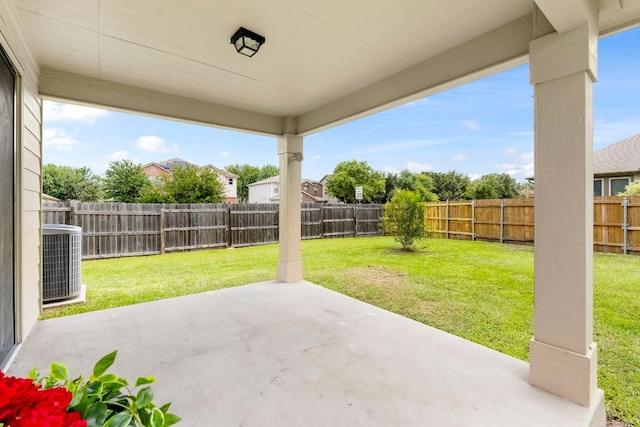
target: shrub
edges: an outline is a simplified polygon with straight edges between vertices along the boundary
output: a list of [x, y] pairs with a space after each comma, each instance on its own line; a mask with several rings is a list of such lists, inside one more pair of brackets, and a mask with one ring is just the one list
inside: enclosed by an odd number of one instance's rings
[[640, 181], [636, 181], [634, 182], [629, 184], [625, 187], [625, 191], [618, 195], [625, 196], [640, 196]]
[[401, 244], [404, 251], [410, 251], [415, 241], [424, 237], [424, 204], [419, 193], [408, 190], [397, 189], [392, 198], [385, 206], [384, 216], [382, 222], [385, 233], [393, 235], [396, 241]]

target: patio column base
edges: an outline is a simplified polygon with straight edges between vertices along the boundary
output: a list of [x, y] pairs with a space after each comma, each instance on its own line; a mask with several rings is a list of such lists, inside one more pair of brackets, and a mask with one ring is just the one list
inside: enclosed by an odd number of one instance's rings
[[[602, 399], [603, 391], [597, 388], [597, 345], [592, 343], [587, 353], [583, 355], [537, 341], [533, 338], [530, 342], [530, 365], [529, 380], [530, 384], [573, 401], [585, 407], [595, 408]], [[604, 408], [601, 415], [604, 417]]]
[[281, 261], [279, 261], [278, 266], [277, 276], [277, 280], [288, 283], [296, 282], [302, 280], [303, 276], [302, 271], [302, 262], [293, 262], [289, 263]]

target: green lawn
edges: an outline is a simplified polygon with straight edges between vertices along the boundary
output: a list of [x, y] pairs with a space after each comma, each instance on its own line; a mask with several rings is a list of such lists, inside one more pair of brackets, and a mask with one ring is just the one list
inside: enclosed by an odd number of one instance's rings
[[[432, 239], [421, 242], [417, 251], [409, 253], [401, 252], [391, 238], [316, 240], [303, 242], [303, 258], [307, 280], [454, 334], [524, 360], [528, 358], [528, 343], [533, 334], [533, 248], [486, 243]], [[42, 317], [49, 318], [273, 279], [277, 265], [278, 246], [271, 245], [250, 248], [202, 251], [158, 256], [114, 259], [83, 262], [83, 282], [87, 284], [87, 303], [46, 312]], [[600, 254], [595, 254], [595, 338], [599, 345], [599, 386], [605, 390], [608, 415], [640, 426], [640, 257]]]

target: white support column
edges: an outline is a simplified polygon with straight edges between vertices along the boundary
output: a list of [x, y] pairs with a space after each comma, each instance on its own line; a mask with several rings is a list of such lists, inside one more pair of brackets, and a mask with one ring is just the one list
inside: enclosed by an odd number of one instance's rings
[[563, 33], [554, 33], [532, 41], [530, 45], [530, 77], [535, 89], [535, 315], [535, 332], [530, 344], [530, 383], [594, 410], [594, 425], [604, 425], [603, 392], [597, 388], [597, 348], [593, 340], [593, 106], [592, 86], [597, 72], [597, 32], [587, 24]]
[[303, 151], [303, 136], [287, 134], [280, 137], [278, 141], [278, 150], [280, 166], [279, 202], [279, 257], [277, 279], [284, 282], [294, 282], [302, 280], [301, 237], [301, 166]]

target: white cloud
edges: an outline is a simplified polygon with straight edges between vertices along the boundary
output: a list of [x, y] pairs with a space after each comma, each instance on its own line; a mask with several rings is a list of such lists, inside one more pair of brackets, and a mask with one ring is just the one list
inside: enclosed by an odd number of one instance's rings
[[78, 121], [88, 125], [93, 125], [98, 119], [108, 115], [108, 111], [100, 109], [87, 107], [79, 105], [58, 103], [56, 102], [44, 101], [43, 106], [43, 116], [45, 121], [50, 122], [67, 122]]
[[108, 160], [112, 161], [123, 160], [128, 158], [128, 152], [126, 151], [116, 151], [108, 156]]
[[480, 127], [478, 122], [474, 120], [463, 120], [461, 123], [462, 126], [468, 130], [473, 131], [480, 129], [478, 128]]
[[452, 158], [456, 161], [466, 161], [471, 159], [466, 155], [464, 154], [457, 154]]
[[507, 157], [504, 162], [491, 165], [491, 168], [498, 173], [506, 173], [516, 180], [523, 181], [527, 178], [533, 176], [534, 170], [534, 151], [519, 152], [515, 147], [505, 148], [504, 153]]
[[230, 156], [230, 152], [228, 151], [223, 151], [219, 153], [219, 157], [222, 158], [229, 158]]
[[43, 142], [45, 146], [51, 146], [57, 150], [64, 151], [69, 151], [76, 145], [80, 142], [72, 136], [67, 134], [65, 130], [61, 128], [49, 128], [43, 130]]
[[406, 165], [406, 169], [413, 173], [417, 173], [429, 171], [433, 170], [433, 165], [416, 163], [414, 162], [408, 162]]
[[477, 173], [473, 173], [468, 175], [467, 175], [470, 180], [473, 181], [480, 179], [482, 175]]
[[394, 174], [400, 173], [400, 170], [391, 166], [383, 166], [382, 169], [383, 173]]
[[154, 135], [149, 135], [140, 137], [136, 141], [136, 147], [141, 150], [151, 153], [165, 153], [172, 152], [176, 153], [180, 151], [178, 150], [177, 144], [173, 143], [170, 148], [167, 145], [166, 141], [163, 139]]
[[532, 162], [519, 164], [509, 163], [497, 164], [492, 167], [500, 173], [505, 173], [509, 175], [513, 178], [517, 180], [523, 180], [529, 177], [533, 176], [534, 168], [534, 163]]
[[523, 153], [519, 156], [520, 161], [524, 162], [533, 163], [534, 159], [534, 151], [532, 151]]
[[513, 169], [518, 167], [518, 165], [513, 163], [503, 163], [499, 164], [495, 164], [493, 167], [494, 169], [501, 170], [506, 170]]

